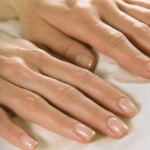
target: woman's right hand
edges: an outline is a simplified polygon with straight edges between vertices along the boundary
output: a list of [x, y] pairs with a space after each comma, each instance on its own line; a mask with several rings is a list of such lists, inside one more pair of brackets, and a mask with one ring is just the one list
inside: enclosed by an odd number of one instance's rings
[[[30, 40], [43, 46], [73, 63], [81, 67], [93, 70], [96, 63], [95, 58], [93, 54], [89, 48], [89, 46], [102, 53], [110, 57], [115, 60], [121, 65], [129, 71], [140, 76], [150, 79], [150, 48], [149, 44], [150, 38], [150, 18], [150, 14], [149, 7], [150, 9], [150, 4], [149, 0], [4, 0], [8, 1], [8, 5], [13, 8], [20, 21], [21, 25], [22, 33], [26, 39]], [[88, 45], [88, 47], [84, 45]]]
[[32, 122], [54, 132], [66, 137], [82, 142], [89, 142], [93, 140], [95, 136], [95, 129], [107, 135], [115, 138], [119, 138], [125, 135], [128, 129], [127, 125], [116, 116], [117, 114], [128, 117], [134, 116], [137, 112], [137, 109], [128, 97], [116, 89], [111, 86], [100, 78], [92, 73], [91, 72], [55, 58], [29, 42], [24, 40], [0, 40], [0, 122], [0, 136], [6, 139], [6, 140], [14, 145], [23, 149], [33, 149], [37, 144], [35, 140], [25, 131], [20, 127], [14, 123], [6, 111], [5, 108], [9, 109], [24, 119]]

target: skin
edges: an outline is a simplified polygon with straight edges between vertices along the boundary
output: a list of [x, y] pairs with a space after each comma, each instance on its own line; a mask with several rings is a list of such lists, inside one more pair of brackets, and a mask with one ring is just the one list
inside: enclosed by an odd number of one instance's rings
[[[11, 143], [21, 148], [28, 148], [19, 142], [23, 135], [29, 135], [22, 129], [13, 122], [6, 112], [4, 108], [8, 108], [24, 119], [32, 122], [61, 135], [81, 142], [89, 142], [93, 140], [95, 136], [94, 128], [95, 129], [107, 135], [115, 138], [119, 138], [125, 135], [127, 131], [127, 126], [116, 116], [117, 114], [122, 116], [129, 117], [133, 116], [138, 112], [134, 105], [129, 113], [126, 113], [119, 105], [121, 97], [122, 98], [126, 99], [130, 104], [131, 102], [129, 98], [118, 90], [114, 88], [100, 78], [89, 71], [60, 60], [50, 55], [29, 42], [24, 40], [0, 40], [0, 69], [1, 67], [0, 76], [0, 104], [4, 107], [0, 107], [1, 124], [0, 127], [0, 135]], [[113, 132], [108, 125], [109, 118], [116, 118], [120, 126], [120, 132], [118, 133]], [[88, 135], [84, 137], [76, 133], [75, 129], [78, 124], [83, 125], [85, 124], [84, 129]], [[11, 125], [14, 129], [12, 131]], [[93, 129], [87, 128], [92, 127]], [[87, 97], [88, 95], [91, 99]]]
[[[22, 28], [22, 32], [25, 38], [39, 45], [44, 49], [50, 50], [69, 60], [70, 61], [75, 64], [88, 69], [94, 69], [96, 62], [95, 56], [87, 46], [87, 45], [109, 56], [115, 60], [128, 70], [143, 77], [150, 79], [150, 61], [149, 57], [150, 53], [149, 41], [150, 37], [149, 19], [150, 15], [148, 7], [150, 6], [148, 0], [142, 1], [136, 1], [130, 0], [126, 1], [118, 0], [72, 0], [13, 0], [7, 0], [11, 5], [19, 19], [21, 23]], [[87, 56], [87, 59], [84, 58]]]
[[[149, 16], [148, 9], [150, 5], [147, 1], [135, 1], [130, 4], [130, 1], [126, 2], [120, 1], [107, 1], [101, 0], [85, 1], [86, 5], [82, 5], [81, 1], [57, 1], [29, 0], [24, 1], [14, 0], [7, 0], [7, 5], [14, 10], [14, 16], [19, 18], [22, 26], [22, 32], [25, 38], [32, 41], [42, 48], [48, 51], [51, 50], [73, 63], [83, 67], [81, 68], [55, 58], [29, 42], [24, 40], [0, 40], [0, 93], [0, 116], [1, 121], [0, 130], [0, 135], [14, 145], [23, 149], [33, 149], [37, 144], [33, 138], [28, 141], [28, 145], [22, 143], [23, 135], [27, 136], [31, 138], [31, 136], [12, 121], [5, 108], [8, 108], [19, 116], [25, 119], [66, 137], [82, 142], [90, 142], [94, 139], [95, 135], [94, 129], [107, 135], [115, 138], [119, 138], [125, 135], [127, 131], [127, 127], [116, 115], [128, 117], [134, 116], [137, 112], [136, 108], [128, 97], [89, 71], [83, 68], [92, 69], [95, 67], [96, 61], [92, 52], [88, 49], [87, 45], [94, 48], [118, 61], [123, 66], [132, 72], [150, 79], [149, 58], [149, 32], [148, 22], [145, 18]], [[110, 129], [108, 123], [110, 118], [115, 118], [119, 121], [120, 130], [118, 134]], [[76, 60], [81, 54], [91, 59], [92, 63], [84, 64]], [[82, 132], [86, 130], [87, 137], [76, 132], [77, 125], [82, 125]], [[128, 113], [120, 106], [120, 101], [123, 97], [127, 102], [124, 107], [129, 110]]]

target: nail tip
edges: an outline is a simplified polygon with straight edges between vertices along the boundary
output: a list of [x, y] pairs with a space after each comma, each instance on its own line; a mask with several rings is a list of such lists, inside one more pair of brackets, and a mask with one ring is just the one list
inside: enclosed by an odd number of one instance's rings
[[120, 109], [128, 116], [126, 117], [131, 117], [135, 116], [138, 112], [138, 110], [136, 106], [134, 105], [132, 101], [126, 98], [121, 98], [119, 104]]
[[122, 121], [114, 117], [110, 117], [112, 118], [109, 118], [108, 122], [108, 126], [111, 130], [112, 132], [116, 134], [116, 136], [122, 137], [120, 136], [123, 136], [128, 130], [128, 126]]
[[139, 112], [138, 108], [137, 110], [136, 108], [135, 111], [130, 114], [127, 115], [130, 117], [135, 117]]
[[24, 135], [20, 138], [20, 142], [28, 149], [31, 150], [35, 149], [36, 146], [37, 148], [38, 142], [29, 136], [28, 135]]
[[78, 56], [77, 56], [76, 60], [76, 64], [90, 70], [91, 68], [92, 70], [93, 64], [94, 63], [92, 59], [87, 56], [86, 56], [82, 54]]
[[96, 132], [88, 127], [84, 125], [80, 124], [77, 124], [75, 127], [75, 131], [79, 136], [85, 140], [87, 141], [85, 142], [90, 142], [93, 138], [94, 140], [94, 138], [96, 134]]

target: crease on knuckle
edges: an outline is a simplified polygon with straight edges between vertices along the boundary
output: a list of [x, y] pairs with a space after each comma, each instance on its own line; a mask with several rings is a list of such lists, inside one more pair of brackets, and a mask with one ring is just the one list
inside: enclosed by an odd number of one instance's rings
[[63, 84], [60, 84], [57, 89], [56, 99], [60, 99], [61, 97], [61, 102], [65, 103], [69, 103], [67, 102], [70, 101], [73, 99], [75, 99], [73, 98], [77, 96], [77, 90], [73, 87], [69, 85], [65, 84], [61, 85]]
[[77, 68], [78, 69], [74, 70], [74, 81], [76, 85], [80, 84], [81, 85], [85, 85], [86, 82], [90, 82], [94, 77], [90, 71], [89, 70]]
[[63, 50], [62, 53], [63, 56], [68, 56], [71, 51], [77, 49], [78, 48], [78, 44], [74, 42], [70, 42], [69, 44], [64, 44], [64, 47], [60, 48]]
[[26, 111], [28, 111], [35, 112], [39, 110], [39, 108], [41, 101], [40, 97], [38, 95], [29, 93], [30, 94], [26, 94], [22, 99], [22, 105]]
[[77, 4], [76, 2], [72, 8], [72, 10], [74, 10], [80, 14], [81, 13], [87, 13], [90, 9], [89, 10], [90, 6], [88, 2], [87, 3], [85, 2], [77, 2]]
[[93, 120], [97, 120], [98, 116], [102, 116], [101, 115], [100, 109], [96, 108], [97, 109], [93, 109], [95, 110], [90, 113], [91, 117]]
[[35, 58], [33, 59], [38, 59], [44, 56], [45, 56], [45, 52], [37, 48], [34, 48], [30, 49], [26, 49], [24, 52], [24, 56], [27, 58], [33, 58], [31, 59]]
[[109, 36], [109, 44], [111, 47], [112, 48], [113, 47], [114, 48], [122, 44], [126, 41], [126, 38], [122, 33], [118, 32], [114, 32], [116, 33], [111, 33]]
[[[70, 16], [74, 16], [74, 18], [81, 21], [85, 20], [85, 18], [89, 18], [90, 15], [91, 17], [91, 9], [89, 4], [88, 3], [84, 3], [84, 5], [81, 3], [77, 3], [72, 7]], [[83, 18], [84, 16], [84, 20]]]
[[15, 75], [17, 79], [18, 76], [22, 76], [25, 72], [25, 65], [23, 60], [19, 58], [8, 58], [6, 61], [5, 59], [2, 65], [3, 71], [2, 73], [5, 75], [11, 75], [9, 74], [14, 75]]
[[112, 112], [108, 112], [107, 110], [103, 108], [98, 108], [98, 107], [94, 109], [95, 110], [90, 113], [91, 117], [93, 120], [94, 121], [98, 122], [100, 121], [96, 118], [102, 118], [100, 119], [104, 120], [109, 117], [111, 116], [115, 116], [114, 115]]
[[17, 78], [21, 77], [21, 78], [25, 76], [26, 75], [26, 71], [25, 66], [23, 62], [19, 60], [15, 60], [10, 66], [10, 68], [8, 70], [10, 74], [15, 74], [15, 75]]
[[133, 26], [137, 32], [141, 32], [145, 34], [150, 33], [150, 29], [149, 26], [143, 23], [139, 22], [135, 22], [134, 21]]

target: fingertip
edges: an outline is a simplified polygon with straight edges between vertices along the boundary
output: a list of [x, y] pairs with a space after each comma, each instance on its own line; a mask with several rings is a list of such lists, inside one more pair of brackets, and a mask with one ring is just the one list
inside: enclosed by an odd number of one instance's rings
[[32, 150], [36, 148], [38, 144], [38, 142], [34, 139], [32, 138], [28, 135], [22, 135], [20, 138], [20, 142], [22, 145], [24, 147], [29, 150]]
[[126, 117], [133, 117], [137, 115], [139, 111], [138, 110], [136, 106], [134, 105], [132, 101], [126, 98], [122, 97], [119, 102], [119, 106], [121, 110], [124, 114]]
[[76, 61], [75, 61], [77, 65], [78, 65], [89, 70], [91, 70], [93, 67], [93, 63], [94, 63], [93, 59], [83, 54], [81, 54], [76, 57]]
[[75, 60], [75, 64], [83, 68], [90, 70], [90, 71], [94, 71], [95, 68], [97, 63], [97, 59], [95, 54], [94, 53], [94, 52], [88, 50], [86, 53], [81, 53], [76, 56]]
[[119, 138], [123, 137], [127, 134], [128, 130], [128, 126], [122, 121], [121, 120], [116, 118], [117, 117], [110, 117], [107, 122], [107, 126], [111, 131], [112, 132], [114, 133], [114, 138]]
[[96, 136], [96, 132], [90, 128], [82, 124], [76, 124], [74, 128], [74, 132], [79, 138], [81, 142], [86, 143], [92, 142], [95, 138]]

